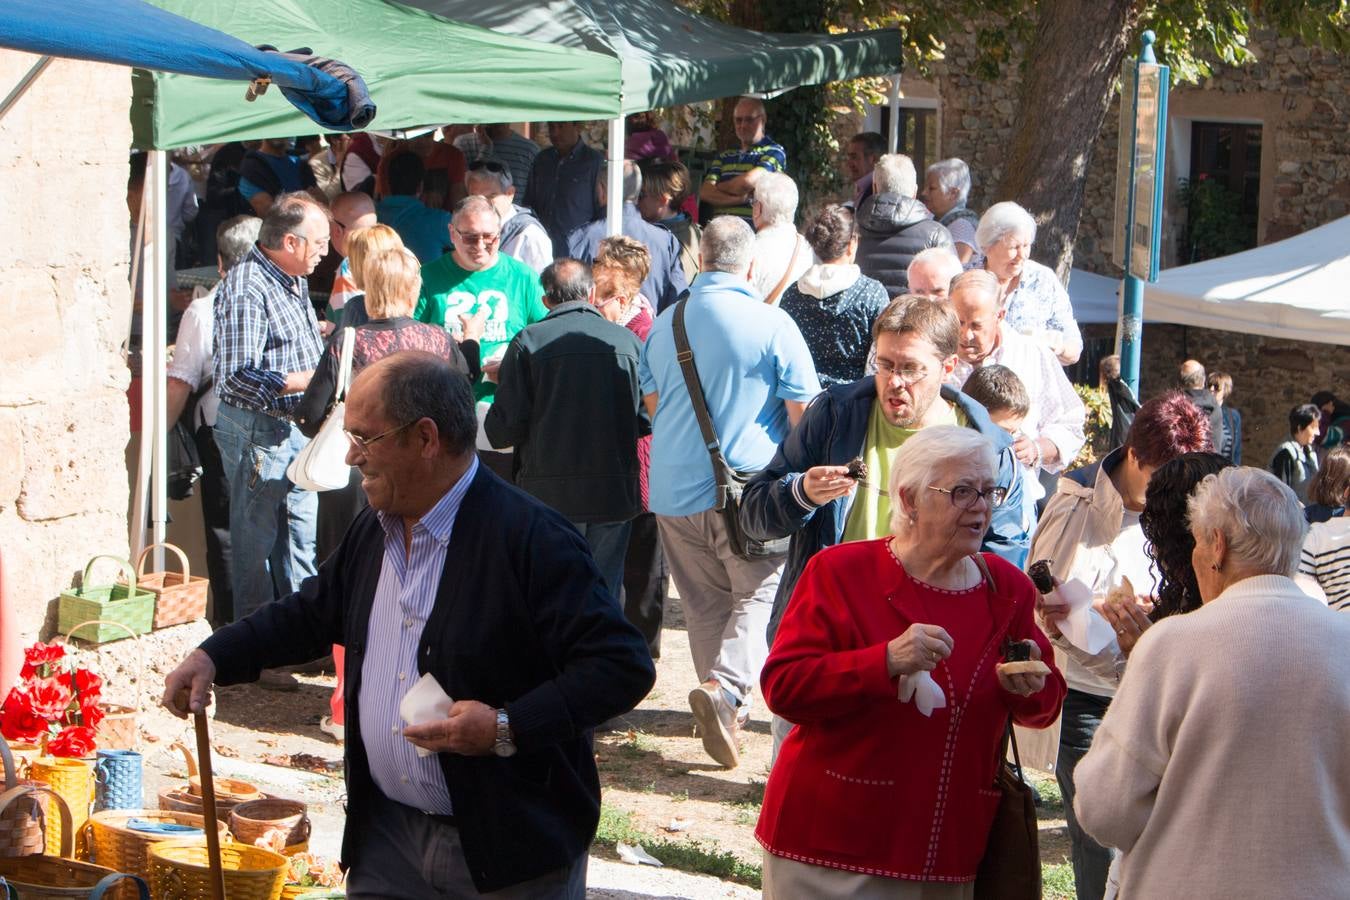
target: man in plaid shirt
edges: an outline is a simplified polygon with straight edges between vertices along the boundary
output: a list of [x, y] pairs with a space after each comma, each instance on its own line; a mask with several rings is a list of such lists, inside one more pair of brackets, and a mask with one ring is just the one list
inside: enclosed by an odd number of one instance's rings
[[329, 249], [328, 214], [306, 194], [294, 193], [279, 197], [263, 219], [257, 245], [227, 274], [219, 289], [214, 312], [215, 389], [221, 400], [214, 432], [230, 487], [231, 572], [234, 584], [236, 618], [241, 618], [268, 602], [298, 590], [302, 580], [316, 572], [315, 549], [317, 494], [299, 489], [286, 476], [286, 468], [307, 441], [289, 418], [322, 355], [323, 345], [305, 280]]

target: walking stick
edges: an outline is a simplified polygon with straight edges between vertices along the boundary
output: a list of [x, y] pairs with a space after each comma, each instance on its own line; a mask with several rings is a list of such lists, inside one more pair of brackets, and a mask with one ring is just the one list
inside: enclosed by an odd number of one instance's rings
[[[193, 714], [194, 718], [199, 774], [201, 782], [204, 824], [206, 834], [213, 900], [226, 900], [217, 813], [208, 725], [205, 710]], [[188, 708], [188, 692], [185, 688], [179, 695], [179, 706], [184, 709]]]

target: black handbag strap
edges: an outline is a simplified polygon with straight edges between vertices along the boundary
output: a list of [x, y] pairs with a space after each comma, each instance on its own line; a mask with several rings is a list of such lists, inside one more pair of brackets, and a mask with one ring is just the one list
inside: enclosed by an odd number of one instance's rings
[[[1007, 756], [1008, 750], [1011, 745], [1014, 762], [1014, 771], [1019, 781], [1025, 783], [1014, 731], [1012, 715], [1009, 715], [1005, 727], [1005, 731], [998, 751], [996, 771], [1000, 769]], [[992, 594], [996, 592], [996, 584], [992, 572], [981, 552], [976, 552], [971, 557], [983, 575]]]
[[[689, 343], [685, 322], [685, 312], [690, 292], [686, 290], [678, 298], [673, 315], [672, 327], [677, 359], [679, 363], [689, 397], [712, 463], [714, 477], [719, 489], [727, 487], [729, 483], [728, 468], [706, 401], [694, 361], [694, 355]], [[722, 499], [719, 495], [718, 508], [722, 507]]]

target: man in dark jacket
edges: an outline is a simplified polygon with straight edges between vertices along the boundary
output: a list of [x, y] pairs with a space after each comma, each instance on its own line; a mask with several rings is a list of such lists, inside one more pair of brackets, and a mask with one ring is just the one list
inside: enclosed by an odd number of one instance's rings
[[[1021, 524], [1021, 481], [1010, 435], [992, 423], [982, 405], [941, 383], [955, 366], [960, 324], [947, 303], [909, 296], [892, 303], [873, 325], [878, 374], [852, 383], [832, 386], [814, 400], [778, 450], [772, 461], [753, 478], [743, 493], [740, 521], [745, 533], [760, 541], [792, 536], [787, 561], [777, 592], [769, 627], [770, 641], [808, 559], [821, 549], [846, 541], [877, 538], [890, 533], [889, 467], [891, 457], [907, 437], [925, 426], [958, 423], [980, 431], [992, 440], [999, 459], [999, 483], [1009, 494], [994, 513], [983, 547], [1022, 567], [1029, 539]], [[850, 462], [860, 457], [866, 466], [865, 477], [856, 481], [847, 474]]]
[[[672, 305], [688, 285], [680, 257], [681, 249], [677, 238], [668, 228], [645, 221], [637, 205], [642, 186], [642, 173], [635, 162], [625, 160], [622, 185], [623, 197], [621, 233], [643, 243], [650, 253], [651, 263], [648, 275], [640, 291], [659, 312]], [[569, 255], [588, 264], [594, 261], [601, 241], [609, 234], [604, 216], [571, 232], [567, 240]], [[601, 208], [605, 206], [607, 196], [603, 178], [596, 184]]]
[[1205, 367], [1199, 362], [1189, 358], [1183, 362], [1179, 369], [1179, 382], [1184, 392], [1209, 420], [1211, 435], [1215, 436], [1217, 447], [1219, 437], [1223, 432], [1223, 417], [1220, 403], [1208, 388]]
[[[600, 796], [591, 729], [636, 705], [653, 684], [655, 672], [643, 640], [606, 589], [583, 541], [561, 516], [492, 474], [475, 455], [476, 418], [468, 382], [441, 358], [411, 351], [391, 355], [362, 371], [352, 384], [346, 408], [348, 462], [359, 467], [370, 503], [350, 527], [339, 550], [298, 591], [213, 634], [166, 678], [165, 705], [181, 716], [205, 709], [210, 686], [254, 681], [262, 667], [301, 663], [324, 655], [333, 643], [345, 644], [347, 816], [342, 853], [350, 898], [472, 896], [514, 886], [511, 896], [584, 898], [587, 851], [599, 820]], [[453, 701], [447, 715], [432, 711], [405, 727], [400, 707], [419, 677], [429, 675]]]
[[605, 318], [606, 310], [618, 316], [617, 302], [596, 307], [590, 267], [578, 260], [566, 258], [550, 264], [543, 272], [544, 302], [551, 312], [541, 321], [525, 328], [511, 342], [502, 361], [496, 398], [484, 422], [485, 433], [495, 448], [514, 447], [513, 472], [517, 485], [567, 517], [586, 539], [611, 593], [618, 597], [632, 519], [643, 511], [639, 488], [638, 438], [647, 431], [638, 372], [641, 344], [631, 331]]
[[859, 243], [856, 260], [863, 274], [880, 281], [892, 297], [908, 291], [907, 267], [916, 254], [929, 247], [946, 247], [955, 250], [952, 238], [946, 227], [935, 221], [931, 212], [917, 198], [917, 177], [912, 161], [902, 154], [886, 154], [877, 161], [873, 176], [873, 195], [863, 202], [857, 213]]

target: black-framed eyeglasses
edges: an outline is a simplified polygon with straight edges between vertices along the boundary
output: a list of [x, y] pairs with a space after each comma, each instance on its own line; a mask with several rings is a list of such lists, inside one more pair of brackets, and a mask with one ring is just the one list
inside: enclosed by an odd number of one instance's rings
[[385, 431], [375, 436], [367, 438], [355, 434], [344, 428], [343, 432], [353, 447], [363, 454], [368, 453], [371, 446], [389, 436], [405, 429], [414, 424], [418, 420], [413, 420]]
[[977, 499], [984, 499], [991, 508], [999, 508], [1007, 497], [1008, 490], [1000, 486], [995, 486], [981, 491], [969, 485], [959, 485], [950, 489], [937, 487], [930, 485], [928, 489], [947, 494], [953, 506], [968, 510], [974, 507]]

